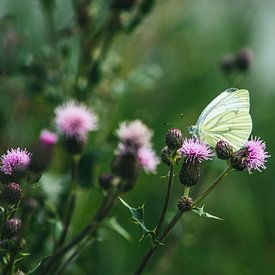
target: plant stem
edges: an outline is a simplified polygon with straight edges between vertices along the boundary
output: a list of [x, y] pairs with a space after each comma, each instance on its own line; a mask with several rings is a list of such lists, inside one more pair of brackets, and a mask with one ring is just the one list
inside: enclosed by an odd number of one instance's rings
[[228, 175], [228, 174], [232, 168], [229, 165], [220, 175], [207, 190], [198, 197], [193, 203], [194, 207], [195, 206], [200, 202], [207, 196], [208, 196], [208, 194], [212, 192], [214, 188], [216, 188], [217, 185], [221, 182], [224, 177]]
[[62, 247], [66, 239], [69, 227], [71, 223], [72, 217], [74, 212], [76, 199], [76, 176], [77, 164], [78, 162], [76, 157], [74, 157], [72, 161], [72, 166], [71, 185], [70, 197], [69, 201], [67, 213], [64, 224], [64, 227], [59, 240], [56, 248], [58, 249], [58, 248]]
[[69, 252], [72, 248], [80, 242], [87, 236], [91, 236], [97, 229], [100, 224], [107, 215], [112, 208], [114, 202], [118, 196], [119, 196], [120, 192], [117, 188], [114, 189], [109, 191], [108, 195], [103, 200], [99, 209], [92, 220], [90, 224], [89, 224], [73, 239], [66, 245], [62, 248], [56, 251], [52, 258], [49, 262], [45, 267], [43, 271], [46, 272], [42, 274], [47, 274], [51, 271], [52, 267], [60, 261], [65, 254]]
[[148, 262], [155, 252], [161, 243], [166, 237], [172, 229], [177, 223], [185, 212], [189, 211], [188, 210], [184, 211], [178, 210], [170, 222], [166, 227], [158, 240], [159, 242], [158, 241], [155, 245], [151, 245], [151, 246], [143, 258], [134, 274], [136, 275], [140, 275], [142, 273]]
[[[158, 239], [158, 241], [156, 244], [152, 244], [151, 246], [144, 256], [137, 269], [134, 274], [136, 275], [140, 275], [143, 271], [150, 259], [154, 254], [159, 246], [166, 237], [177, 223], [185, 212], [187, 212], [191, 210], [186, 208], [185, 210], [181, 210], [179, 209], [170, 222], [165, 228], [162, 233]], [[221, 174], [205, 192], [194, 201], [193, 205], [195, 206], [211, 193], [214, 189], [222, 180], [228, 174], [231, 169], [229, 165]], [[185, 188], [184, 193], [184, 195], [189, 195], [189, 188]]]
[[167, 210], [172, 187], [174, 175], [174, 163], [171, 163], [169, 172], [169, 176], [167, 190], [165, 201], [163, 207], [159, 221], [159, 222], [156, 228], [156, 235], [157, 237], [161, 229], [162, 225], [164, 221]]

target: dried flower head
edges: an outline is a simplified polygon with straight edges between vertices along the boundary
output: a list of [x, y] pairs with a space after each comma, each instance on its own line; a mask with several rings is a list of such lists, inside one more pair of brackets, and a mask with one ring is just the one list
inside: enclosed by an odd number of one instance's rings
[[122, 122], [116, 132], [116, 133], [119, 138], [124, 144], [129, 144], [127, 143], [133, 144], [138, 147], [146, 146], [150, 147], [150, 141], [152, 136], [152, 132], [144, 123], [139, 120], [133, 120], [135, 121], [127, 122]]
[[189, 138], [191, 139], [185, 139], [181, 148], [179, 149], [182, 156], [186, 157], [186, 162], [203, 162], [201, 161], [212, 159], [213, 155], [212, 151], [208, 145], [202, 141], [194, 138]]
[[52, 145], [56, 144], [56, 143], [58, 139], [57, 135], [55, 135], [57, 134], [46, 129], [43, 129], [40, 134], [40, 140], [42, 143], [43, 144], [48, 145]]
[[22, 149], [19, 148], [15, 149], [11, 149], [7, 151], [7, 153], [1, 156], [1, 170], [6, 174], [11, 175], [13, 172], [15, 168], [26, 168], [29, 164], [31, 160], [31, 155], [26, 149]]
[[247, 150], [247, 156], [244, 161], [247, 170], [248, 170], [250, 174], [252, 172], [250, 171], [254, 169], [260, 171], [266, 168], [265, 163], [267, 162], [267, 158], [270, 157], [270, 156], [266, 150], [266, 143], [259, 138], [255, 137], [248, 141], [247, 141], [245, 146]]
[[92, 112], [83, 104], [74, 101], [70, 101], [58, 107], [55, 111], [55, 123], [57, 128], [61, 133], [67, 137], [71, 138], [75, 138], [84, 142], [87, 138], [88, 132], [97, 130], [97, 123], [98, 119], [96, 114]]

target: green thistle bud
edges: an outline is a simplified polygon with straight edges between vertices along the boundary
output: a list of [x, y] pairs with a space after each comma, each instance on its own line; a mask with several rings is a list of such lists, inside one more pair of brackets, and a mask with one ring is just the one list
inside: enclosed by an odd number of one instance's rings
[[223, 160], [228, 160], [232, 157], [233, 153], [233, 148], [227, 141], [221, 140], [216, 144], [215, 150], [218, 158], [222, 159]]
[[68, 152], [73, 155], [81, 154], [83, 151], [84, 146], [84, 142], [74, 137], [65, 137], [65, 146]]
[[104, 174], [100, 175], [98, 180], [99, 184], [102, 189], [107, 190], [112, 187], [112, 185], [113, 175], [109, 174]]
[[180, 130], [176, 128], [172, 128], [174, 129], [169, 129], [166, 135], [166, 144], [171, 150], [175, 150], [179, 149], [182, 145], [183, 143], [183, 139], [182, 134]]
[[10, 183], [5, 186], [3, 191], [1, 195], [1, 199], [6, 203], [11, 204], [17, 204], [20, 200], [22, 196], [22, 190], [19, 184], [15, 183]]
[[230, 163], [232, 167], [239, 171], [242, 171], [246, 169], [246, 165], [245, 161], [248, 155], [248, 151], [247, 148], [243, 148], [234, 153], [233, 157], [230, 159]]
[[139, 165], [138, 163], [135, 149], [134, 149], [130, 147], [124, 150], [124, 151], [119, 153], [115, 158], [112, 164], [112, 173], [116, 175], [123, 179], [127, 180], [131, 180], [136, 178], [139, 171]]
[[188, 197], [189, 198], [185, 197], [181, 197], [178, 202], [178, 208], [179, 210], [184, 212], [192, 209], [193, 207], [193, 203], [192, 198]]
[[200, 178], [200, 163], [198, 162], [191, 162], [187, 161], [189, 162], [184, 162], [182, 166], [179, 174], [179, 178], [181, 183], [186, 186], [190, 186], [194, 185], [198, 183]]

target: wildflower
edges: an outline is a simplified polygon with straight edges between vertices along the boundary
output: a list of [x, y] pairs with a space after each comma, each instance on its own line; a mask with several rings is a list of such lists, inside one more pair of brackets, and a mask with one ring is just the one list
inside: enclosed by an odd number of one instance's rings
[[265, 163], [267, 162], [267, 158], [271, 156], [266, 151], [266, 143], [259, 138], [255, 137], [250, 140], [246, 142], [245, 148], [247, 149], [247, 156], [244, 161], [247, 170], [251, 173], [251, 170], [255, 169], [256, 170], [261, 171], [261, 169], [265, 169], [266, 168]]
[[40, 134], [40, 140], [42, 143], [43, 144], [48, 145], [52, 145], [56, 144], [58, 138], [56, 134], [55, 133], [50, 131], [46, 129], [43, 129]]
[[29, 164], [31, 160], [31, 155], [26, 149], [22, 149], [18, 148], [16, 149], [11, 149], [7, 151], [7, 153], [1, 156], [1, 169], [4, 173], [5, 174], [11, 175], [14, 171], [15, 168], [19, 168], [22, 169], [26, 168]]
[[64, 136], [84, 142], [86, 141], [87, 137], [89, 131], [93, 131], [97, 130], [97, 123], [98, 119], [96, 114], [90, 111], [84, 104], [78, 103], [74, 101], [70, 101], [58, 107], [55, 111], [55, 123], [57, 128]]
[[139, 120], [133, 120], [135, 121], [127, 122], [122, 122], [119, 127], [119, 128], [116, 132], [117, 135], [123, 144], [132, 144], [138, 147], [146, 146], [149, 147], [151, 146], [150, 141], [153, 135], [151, 130], [143, 123]]
[[178, 149], [182, 146], [183, 140], [182, 134], [180, 130], [176, 128], [175, 128], [168, 130], [168, 133], [166, 135], [166, 145], [170, 148], [168, 149], [174, 150]]
[[202, 162], [202, 161], [211, 159], [213, 157], [213, 153], [209, 146], [205, 143], [204, 142], [194, 138], [189, 138], [191, 139], [185, 139], [182, 146], [179, 150], [182, 155], [182, 156], [186, 157], [185, 163], [186, 162]]
[[150, 148], [144, 147], [140, 147], [142, 148], [138, 149], [137, 154], [138, 161], [140, 165], [146, 172], [150, 172], [154, 173], [156, 170], [157, 165], [160, 163], [160, 162], [154, 151]]

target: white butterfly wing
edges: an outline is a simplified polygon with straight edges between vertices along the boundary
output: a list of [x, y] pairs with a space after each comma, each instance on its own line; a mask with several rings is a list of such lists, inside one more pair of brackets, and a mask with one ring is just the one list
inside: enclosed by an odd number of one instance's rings
[[252, 121], [249, 112], [250, 107], [249, 96], [249, 92], [245, 90], [230, 89], [223, 92], [210, 103], [203, 111], [198, 120], [197, 125], [199, 138], [203, 140], [210, 145], [214, 147], [219, 140], [226, 140], [237, 150], [241, 148], [247, 140], [252, 130]]

